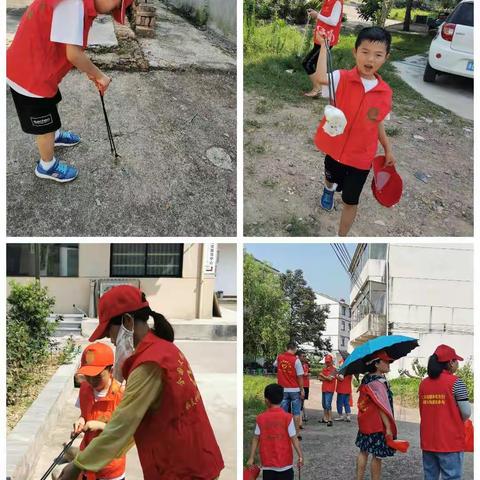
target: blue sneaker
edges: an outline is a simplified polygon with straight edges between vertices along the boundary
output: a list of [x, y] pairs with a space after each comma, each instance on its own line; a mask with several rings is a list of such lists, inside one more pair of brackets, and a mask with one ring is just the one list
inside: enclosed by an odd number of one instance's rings
[[74, 167], [58, 161], [60, 160], [56, 160], [52, 168], [48, 170], [43, 169], [38, 161], [35, 171], [35, 175], [40, 178], [49, 179], [62, 183], [69, 182], [75, 179], [78, 174], [78, 170]]
[[55, 144], [54, 142], [55, 147], [59, 146], [68, 147], [76, 145], [80, 142], [80, 137], [76, 134], [70, 131], [63, 131], [61, 130], [58, 137], [55, 141]]
[[324, 188], [320, 203], [322, 208], [328, 211], [330, 211], [334, 209], [334, 196], [335, 190], [330, 190], [325, 187]]

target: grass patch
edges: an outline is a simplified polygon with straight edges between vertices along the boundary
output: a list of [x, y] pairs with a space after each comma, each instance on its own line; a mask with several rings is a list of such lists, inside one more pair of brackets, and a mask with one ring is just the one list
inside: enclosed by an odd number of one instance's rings
[[245, 144], [245, 148], [246, 152], [251, 155], [258, 155], [265, 154], [267, 150], [265, 146], [263, 145], [257, 144], [253, 144], [249, 142]]
[[396, 126], [386, 126], [385, 129], [386, 132], [389, 137], [393, 137], [398, 136], [402, 133], [402, 129]]
[[394, 399], [403, 406], [409, 408], [418, 408], [418, 390], [421, 379], [410, 378], [400, 377], [389, 381], [389, 383], [393, 393]]
[[311, 231], [308, 225], [303, 221], [295, 217], [291, 217], [285, 228], [289, 235], [293, 237], [306, 237], [311, 235]]
[[[244, 51], [244, 87], [246, 91], [254, 91], [264, 97], [257, 105], [255, 113], [266, 114], [279, 107], [286, 102], [297, 105], [307, 104], [312, 106], [312, 100], [301, 97], [300, 92], [310, 90], [310, 82], [304, 71], [301, 63], [306, 51], [302, 48], [303, 34], [300, 29], [277, 20], [276, 22], [266, 23], [259, 22], [254, 28], [250, 27], [245, 36], [246, 40]], [[407, 57], [427, 53], [432, 39], [426, 35], [414, 35], [395, 31], [392, 35], [392, 47], [390, 58], [378, 72], [390, 86], [394, 92], [393, 99], [394, 111], [413, 118], [424, 116], [431, 118], [441, 114], [448, 114], [458, 126], [466, 123], [462, 120], [444, 109], [430, 102], [405, 83], [397, 74], [391, 62], [401, 60]], [[333, 63], [335, 69], [350, 69], [355, 65], [352, 52], [357, 34], [344, 32], [339, 43], [333, 50]], [[317, 103], [323, 105], [326, 100], [322, 100]]]
[[273, 189], [278, 183], [278, 181], [273, 179], [268, 178], [268, 179], [263, 180], [262, 184], [264, 187]]
[[244, 440], [244, 465], [248, 458], [257, 415], [265, 411], [265, 406], [263, 394], [265, 388], [268, 384], [277, 382], [276, 381], [275, 377], [244, 375], [243, 380], [244, 378], [244, 420], [243, 424], [244, 434], [243, 436]]
[[[389, 14], [388, 18], [394, 20], [398, 20], [404, 22], [406, 13], [406, 8], [404, 7], [402, 8], [392, 8]], [[415, 20], [417, 15], [425, 15], [428, 17], [437, 17], [439, 12], [423, 10], [423, 9], [414, 8], [411, 12], [411, 16], [412, 22]]]

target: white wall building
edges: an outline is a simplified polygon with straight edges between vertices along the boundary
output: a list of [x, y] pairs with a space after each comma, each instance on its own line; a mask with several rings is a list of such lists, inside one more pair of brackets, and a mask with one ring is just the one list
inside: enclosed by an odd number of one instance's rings
[[236, 267], [237, 263], [237, 243], [226, 243], [224, 244], [218, 244], [215, 289], [216, 292], [223, 292], [223, 297], [237, 297], [237, 277], [236, 273], [237, 271]]
[[330, 339], [332, 346], [332, 353], [337, 357], [337, 361], [341, 356], [341, 352], [347, 353], [348, 349], [349, 339], [349, 334], [351, 326], [350, 312], [350, 308], [346, 302], [342, 299], [338, 300], [322, 293], [316, 293], [316, 304], [320, 306], [328, 306], [329, 312], [326, 322], [326, 328], [323, 334], [325, 339]]
[[466, 244], [359, 244], [350, 265], [350, 271], [353, 275], [350, 298], [352, 313], [352, 329], [350, 333], [350, 350], [371, 338], [387, 334], [398, 334], [418, 338], [420, 346], [411, 352], [409, 356], [394, 363], [395, 369], [411, 369], [411, 363], [416, 357], [425, 367], [429, 357], [438, 345], [444, 343], [452, 346], [467, 361], [473, 360], [473, 245]]

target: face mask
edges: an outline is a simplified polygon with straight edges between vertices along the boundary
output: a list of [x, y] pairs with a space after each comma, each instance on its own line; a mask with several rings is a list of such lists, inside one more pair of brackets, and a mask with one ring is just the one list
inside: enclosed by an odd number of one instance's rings
[[125, 360], [134, 353], [133, 331], [130, 331], [123, 326], [123, 319], [122, 324], [118, 333], [116, 341], [115, 362], [113, 370], [113, 376], [118, 382], [123, 382], [124, 378], [122, 372], [122, 367]]

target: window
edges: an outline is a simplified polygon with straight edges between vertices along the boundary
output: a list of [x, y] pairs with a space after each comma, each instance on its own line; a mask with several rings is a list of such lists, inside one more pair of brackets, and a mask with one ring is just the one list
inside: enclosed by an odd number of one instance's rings
[[7, 276], [36, 276], [36, 266], [41, 277], [78, 277], [78, 244], [9, 244], [7, 247]]
[[369, 257], [371, 259], [386, 259], [387, 245], [388, 244], [378, 243], [373, 243], [369, 245], [370, 250]]
[[341, 306], [341, 315], [344, 316], [345, 316], [346, 312], [346, 308], [345, 306]]
[[341, 346], [344, 347], [345, 345], [345, 337], [341, 337]]
[[342, 331], [345, 331], [345, 323], [346, 322], [342, 321]]
[[111, 259], [110, 268], [112, 277], [181, 277], [182, 273], [183, 257], [183, 244], [111, 244]]

